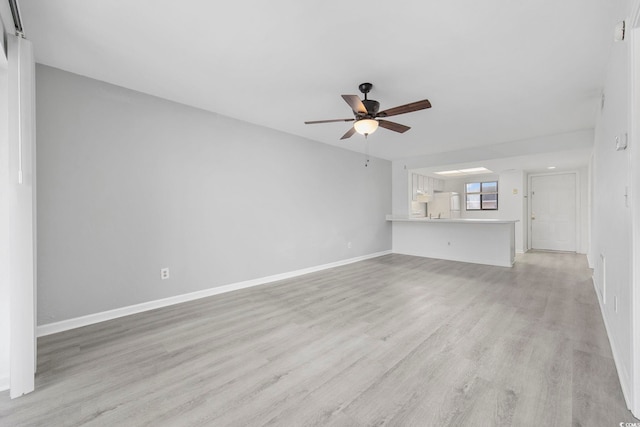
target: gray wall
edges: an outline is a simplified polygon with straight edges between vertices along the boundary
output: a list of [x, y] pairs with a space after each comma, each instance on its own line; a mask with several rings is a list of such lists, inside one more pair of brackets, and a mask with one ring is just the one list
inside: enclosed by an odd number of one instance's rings
[[[374, 158], [366, 169], [363, 155], [200, 110], [44, 66], [37, 65], [38, 204], [38, 324], [45, 324], [134, 304], [370, 254], [391, 249], [391, 229], [384, 217], [391, 209], [391, 163]], [[170, 267], [170, 280], [160, 280], [160, 268]]]

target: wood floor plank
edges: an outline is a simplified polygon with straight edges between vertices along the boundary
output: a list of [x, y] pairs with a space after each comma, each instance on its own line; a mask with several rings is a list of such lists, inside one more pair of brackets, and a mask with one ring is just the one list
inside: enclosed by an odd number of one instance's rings
[[513, 269], [399, 255], [388, 255], [269, 284], [146, 312], [41, 338], [38, 342], [39, 362], [35, 393], [10, 401], [7, 392], [0, 393], [0, 426], [188, 426], [192, 425], [253, 426], [349, 426], [382, 425], [409, 426], [602, 426], [637, 421], [626, 408], [585, 256], [536, 252], [519, 255]]

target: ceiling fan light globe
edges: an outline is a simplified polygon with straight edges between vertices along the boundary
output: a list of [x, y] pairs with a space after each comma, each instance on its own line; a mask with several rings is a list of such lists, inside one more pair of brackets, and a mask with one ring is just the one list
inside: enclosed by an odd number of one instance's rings
[[354, 125], [355, 130], [360, 134], [365, 135], [369, 135], [373, 133], [377, 130], [378, 126], [378, 121], [371, 119], [362, 119], [355, 122]]

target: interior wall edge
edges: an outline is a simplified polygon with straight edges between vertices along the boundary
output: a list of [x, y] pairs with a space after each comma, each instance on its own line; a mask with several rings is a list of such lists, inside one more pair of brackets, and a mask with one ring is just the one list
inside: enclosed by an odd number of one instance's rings
[[612, 335], [607, 319], [601, 297], [599, 293], [595, 278], [592, 275], [592, 282], [597, 299], [603, 321], [612, 353], [622, 391], [627, 408], [631, 410], [632, 406], [630, 401], [631, 391], [629, 384], [631, 384], [631, 379], [625, 368], [624, 364], [620, 360], [620, 355], [615, 345], [615, 341], [611, 339]]
[[[636, 75], [640, 69], [640, 1], [636, 1], [633, 10], [632, 27], [629, 32], [629, 55], [630, 59], [629, 70], [630, 81], [629, 112], [629, 130], [630, 134], [629, 149], [630, 172], [629, 183], [631, 215], [631, 260], [637, 260], [640, 253], [640, 188], [637, 184], [640, 177], [640, 152], [638, 148], [640, 144], [640, 126], [635, 118], [640, 110], [640, 78]], [[632, 334], [632, 359], [633, 383], [633, 403], [632, 412], [637, 418], [640, 414], [640, 292], [640, 265], [636, 262], [632, 262], [631, 268], [632, 322], [631, 328]]]
[[[92, 314], [37, 326], [37, 336], [41, 337], [114, 319], [151, 310], [208, 297], [237, 290], [263, 285], [320, 271], [390, 254], [391, 250], [374, 253], [298, 270], [230, 284], [166, 298], [128, 306]], [[0, 379], [0, 386], [3, 384]]]

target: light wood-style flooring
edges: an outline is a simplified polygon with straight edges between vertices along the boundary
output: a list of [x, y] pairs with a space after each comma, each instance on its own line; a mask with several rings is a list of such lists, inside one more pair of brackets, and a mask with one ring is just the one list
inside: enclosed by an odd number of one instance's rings
[[264, 426], [617, 426], [622, 422], [637, 422], [626, 409], [585, 256], [572, 254], [530, 253], [518, 256], [514, 268], [493, 267], [399, 255], [389, 255], [276, 283], [202, 299], [41, 338], [38, 343], [39, 362], [35, 393], [10, 401], [7, 392], [0, 393], [0, 425], [5, 426]]

